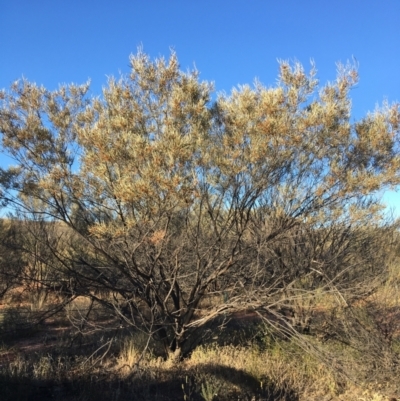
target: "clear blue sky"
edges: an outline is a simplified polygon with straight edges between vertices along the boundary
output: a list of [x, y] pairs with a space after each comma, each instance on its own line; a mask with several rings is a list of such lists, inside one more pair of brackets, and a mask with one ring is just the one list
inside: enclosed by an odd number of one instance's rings
[[[310, 58], [315, 60], [321, 84], [335, 78], [337, 61], [345, 62], [353, 57], [359, 62], [360, 83], [352, 92], [354, 118], [359, 118], [386, 99], [400, 102], [400, 0], [337, 0], [333, 1], [311, 0], [146, 0], [35, 0], [0, 0], [0, 88], [6, 88], [15, 80], [23, 76], [50, 89], [56, 88], [59, 83], [83, 83], [90, 77], [92, 92], [97, 95], [109, 76], [128, 71], [128, 56], [140, 46], [153, 57], [169, 55], [170, 48], [176, 49], [183, 70], [196, 66], [203, 79], [214, 81], [217, 91], [230, 91], [233, 86], [253, 82], [256, 77], [267, 86], [275, 84], [277, 74], [277, 59], [299, 60], [308, 68]], [[384, 199], [400, 213], [400, 192], [386, 194]]]

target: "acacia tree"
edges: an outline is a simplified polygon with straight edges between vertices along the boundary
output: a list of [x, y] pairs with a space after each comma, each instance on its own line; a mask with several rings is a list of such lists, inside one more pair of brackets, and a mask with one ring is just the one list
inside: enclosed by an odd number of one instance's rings
[[152, 61], [143, 52], [131, 57], [131, 73], [117, 80], [110, 79], [100, 98], [87, 98], [88, 84], [63, 86], [53, 92], [23, 80], [13, 83], [10, 91], [1, 91], [0, 126], [4, 151], [14, 158], [15, 166], [1, 171], [2, 199], [7, 205], [30, 218], [61, 222], [62, 228], [56, 241], [39, 236], [51, 255], [44, 262], [68, 279], [70, 296], [84, 295], [102, 303], [128, 324], [146, 330], [164, 344], [167, 355], [181, 356], [195, 345], [197, 330], [222, 314], [254, 308], [268, 309], [288, 299], [288, 291], [308, 277], [313, 288], [344, 290], [361, 266], [379, 267], [370, 252], [353, 259], [349, 232], [366, 232], [359, 228], [379, 216], [379, 204], [372, 196], [380, 189], [400, 182], [399, 130], [400, 114], [398, 105], [387, 106], [351, 124], [349, 91], [358, 81], [357, 71], [350, 66], [340, 66], [335, 82], [319, 88], [314, 69], [307, 75], [300, 64], [281, 62], [277, 87], [267, 88], [256, 82], [255, 87], [244, 86], [211, 102], [212, 84], [200, 81], [196, 71], [180, 72], [176, 55]]

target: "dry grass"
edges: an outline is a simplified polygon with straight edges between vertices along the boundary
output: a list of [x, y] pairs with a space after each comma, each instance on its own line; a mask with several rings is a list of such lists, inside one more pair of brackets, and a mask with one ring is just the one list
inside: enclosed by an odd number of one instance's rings
[[[73, 349], [69, 351], [59, 343], [57, 348], [45, 354], [36, 353], [28, 357], [20, 353], [16, 358], [0, 369], [0, 389], [5, 386], [4, 379], [8, 382], [43, 384], [52, 388], [66, 388], [59, 394], [73, 394], [77, 396], [91, 388], [94, 377], [97, 382], [97, 390], [85, 396], [85, 401], [99, 399], [98, 390], [104, 392], [102, 400], [114, 399], [117, 383], [125, 383], [121, 389], [119, 400], [131, 399], [122, 390], [137, 394], [135, 399], [148, 400], [243, 400], [279, 400], [294, 401], [299, 400], [388, 401], [391, 389], [389, 384], [344, 382], [327, 366], [303, 351], [293, 343], [287, 341], [271, 342], [266, 339], [264, 345], [257, 342], [246, 346], [220, 345], [214, 344], [198, 347], [183, 363], [176, 365], [157, 356], [150, 351], [142, 353], [148, 339], [140, 333], [130, 337], [121, 338], [120, 342], [103, 359], [99, 353], [89, 361], [86, 354], [78, 357]], [[355, 363], [355, 354], [347, 356], [350, 362]], [[325, 349], [334, 348], [334, 344], [324, 344]], [[12, 400], [24, 399], [16, 397]], [[3, 352], [8, 352], [3, 346]], [[63, 400], [61, 396], [55, 399]]]
[[[273, 349], [260, 350], [256, 345], [250, 348], [246, 347], [235, 347], [231, 346], [206, 348], [202, 347], [195, 350], [186, 365], [192, 368], [197, 368], [200, 366], [212, 366], [216, 369], [223, 367], [227, 367], [232, 369], [232, 371], [239, 371], [253, 378], [259, 383], [260, 391], [268, 391], [268, 387], [272, 387], [282, 393], [286, 392], [290, 393], [301, 394], [306, 390], [313, 392], [318, 390], [325, 394], [335, 390], [335, 382], [330, 371], [328, 371], [325, 366], [298, 352], [300, 350], [289, 349], [289, 344], [276, 345]], [[240, 392], [240, 383], [233, 384], [234, 391]]]
[[[76, 333], [67, 328], [47, 341], [51, 332], [50, 325], [33, 328], [28, 331], [19, 331], [20, 325], [29, 321], [31, 315], [46, 309], [53, 301], [42, 294], [31, 295], [18, 292], [9, 298], [10, 303], [2, 308], [0, 331], [10, 327], [15, 335], [10, 339], [5, 337], [0, 347], [0, 399], [5, 400], [102, 400], [124, 401], [130, 399], [162, 401], [171, 400], [200, 401], [237, 400], [336, 401], [392, 401], [398, 398], [400, 389], [398, 382], [400, 356], [400, 269], [398, 263], [392, 265], [389, 280], [366, 300], [356, 305], [351, 311], [341, 307], [335, 297], [315, 297], [314, 331], [304, 337], [319, 353], [306, 352], [295, 342], [273, 337], [260, 325], [251, 327], [251, 322], [244, 319], [242, 326], [227, 326], [228, 332], [213, 336], [216, 341], [198, 347], [180, 364], [161, 358], [155, 346], [145, 334], [120, 332], [110, 340], [105, 319], [104, 330], [91, 333], [81, 342], [74, 341]], [[63, 317], [58, 324], [68, 324], [81, 321], [89, 305], [87, 298], [78, 298], [65, 308]], [[316, 334], [322, 322], [330, 319], [328, 330], [331, 335], [321, 339]], [[331, 367], [335, 364], [344, 368], [340, 374]], [[22, 345], [29, 340], [32, 351]], [[329, 357], [324, 364], [321, 355]], [[310, 307], [308, 298], [303, 306]]]

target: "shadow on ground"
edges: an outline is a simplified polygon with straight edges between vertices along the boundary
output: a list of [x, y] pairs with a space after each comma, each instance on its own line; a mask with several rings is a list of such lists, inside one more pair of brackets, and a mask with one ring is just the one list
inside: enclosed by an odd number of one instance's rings
[[182, 400], [191, 401], [211, 400], [260, 401], [299, 401], [296, 395], [290, 388], [277, 388], [265, 380], [261, 388], [260, 382], [253, 377], [240, 370], [219, 365], [203, 365], [192, 370], [178, 370], [165, 372], [161, 371], [142, 374], [134, 374], [124, 380], [104, 375], [88, 375], [75, 380], [56, 381], [52, 380], [35, 380], [24, 377], [15, 377], [11, 373], [0, 375], [0, 392], [2, 401], [45, 401], [49, 400], [62, 401], [115, 401], [135, 400], [172, 401]]

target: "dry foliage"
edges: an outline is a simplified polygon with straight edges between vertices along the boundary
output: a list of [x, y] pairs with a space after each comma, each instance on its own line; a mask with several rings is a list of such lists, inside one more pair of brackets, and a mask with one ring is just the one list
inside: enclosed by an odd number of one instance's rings
[[[287, 307], [293, 309], [306, 298], [328, 293], [346, 303], [348, 296], [363, 296], [366, 281], [385, 273], [386, 266], [380, 240], [393, 228], [385, 228], [380, 215], [380, 206], [373, 195], [383, 188], [396, 185], [400, 182], [399, 128], [400, 118], [399, 105], [386, 105], [358, 121], [352, 122], [349, 92], [358, 80], [357, 70], [351, 65], [339, 66], [337, 80], [319, 88], [314, 67], [308, 75], [300, 64], [280, 63], [278, 84], [270, 89], [260, 84], [240, 87], [212, 102], [212, 84], [200, 81], [196, 71], [182, 73], [175, 53], [170, 58], [152, 61], [140, 52], [130, 59], [132, 73], [119, 79], [110, 79], [100, 98], [86, 98], [89, 85], [70, 85], [51, 91], [24, 80], [15, 82], [9, 91], [0, 92], [0, 128], [3, 150], [14, 159], [15, 165], [1, 172], [2, 201], [20, 222], [26, 235], [17, 245], [28, 264], [21, 277], [39, 288], [52, 289], [60, 295], [58, 307], [62, 308], [79, 296], [91, 299], [91, 305], [102, 305], [121, 320], [121, 324], [142, 330], [163, 344], [165, 355], [178, 359], [187, 354], [202, 340], [202, 329], [211, 327], [231, 313], [252, 309], [265, 314], [280, 314]], [[309, 320], [303, 315], [284, 325], [279, 317], [269, 320], [287, 336], [308, 330]], [[81, 331], [90, 320], [91, 306], [82, 318]], [[219, 302], [204, 303], [208, 296]]]

